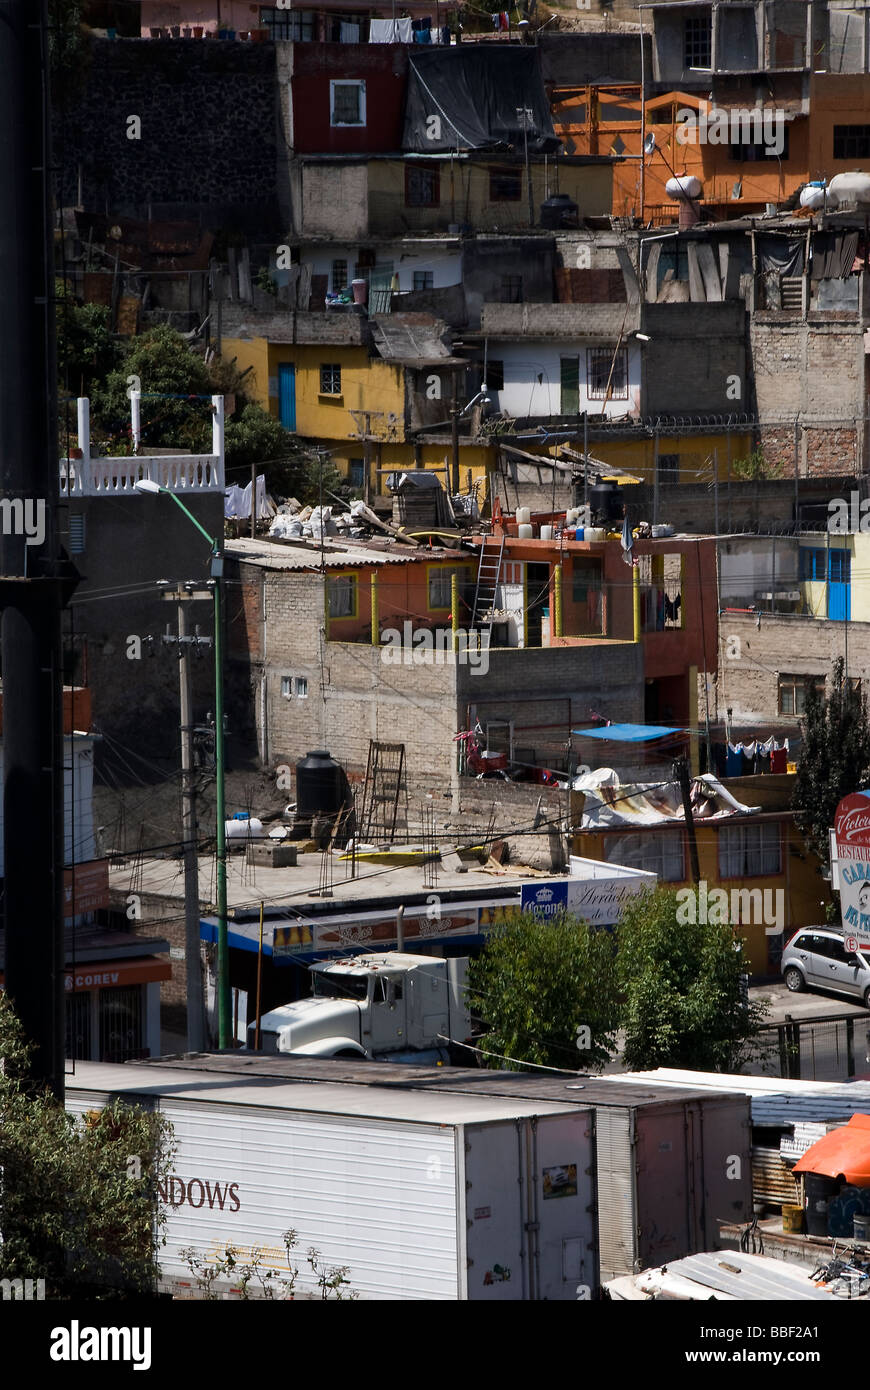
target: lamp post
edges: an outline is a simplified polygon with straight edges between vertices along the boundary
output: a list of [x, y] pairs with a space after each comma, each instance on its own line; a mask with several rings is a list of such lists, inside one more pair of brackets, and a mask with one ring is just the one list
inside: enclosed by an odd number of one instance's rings
[[211, 576], [213, 583], [214, 618], [216, 806], [217, 880], [217, 904], [218, 926], [217, 963], [218, 1044], [221, 1049], [231, 1047], [226, 874], [226, 831], [224, 777], [223, 663], [222, 642], [222, 593], [223, 559], [219, 540], [210, 535], [173, 491], [150, 480], [141, 479], [134, 486], [142, 493], [163, 493], [169, 495], [211, 546]]

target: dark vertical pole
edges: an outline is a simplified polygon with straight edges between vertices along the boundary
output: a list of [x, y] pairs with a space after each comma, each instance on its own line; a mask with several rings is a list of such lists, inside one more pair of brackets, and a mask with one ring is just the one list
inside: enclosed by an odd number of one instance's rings
[[56, 415], [47, 35], [45, 0], [0, 0], [0, 296], [0, 494], [4, 503], [0, 541], [0, 589], [3, 698], [4, 902], [6, 988], [34, 1050], [30, 1072], [32, 1084], [47, 1085], [62, 1099], [64, 1082], [63, 898], [62, 893], [64, 803], [61, 633], [61, 570], [57, 532], [58, 470]]

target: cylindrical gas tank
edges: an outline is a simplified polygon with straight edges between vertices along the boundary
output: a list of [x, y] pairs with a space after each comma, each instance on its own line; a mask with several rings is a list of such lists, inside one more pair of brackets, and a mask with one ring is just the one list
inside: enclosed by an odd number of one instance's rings
[[823, 208], [825, 204], [825, 189], [808, 185], [801, 192], [799, 200], [801, 207], [815, 210]]
[[307, 753], [306, 757], [296, 763], [296, 813], [298, 818], [306, 818], [319, 813], [329, 815], [341, 811], [344, 801], [344, 773], [341, 767], [326, 750], [315, 750]]
[[836, 175], [832, 178], [828, 186], [828, 202], [836, 204], [854, 202], [863, 206], [870, 205], [870, 173], [856, 170]]
[[702, 191], [702, 183], [694, 176], [686, 175], [669, 178], [665, 185], [666, 194], [673, 199], [695, 199], [699, 197]]

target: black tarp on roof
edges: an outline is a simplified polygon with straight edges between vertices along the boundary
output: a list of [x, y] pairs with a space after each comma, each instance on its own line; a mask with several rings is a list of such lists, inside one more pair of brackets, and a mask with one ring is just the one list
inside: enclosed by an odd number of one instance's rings
[[550, 153], [559, 148], [542, 79], [538, 49], [468, 44], [410, 54], [403, 146], [405, 152], [434, 153], [456, 150], [524, 150], [523, 109], [531, 113], [525, 117], [529, 152]]

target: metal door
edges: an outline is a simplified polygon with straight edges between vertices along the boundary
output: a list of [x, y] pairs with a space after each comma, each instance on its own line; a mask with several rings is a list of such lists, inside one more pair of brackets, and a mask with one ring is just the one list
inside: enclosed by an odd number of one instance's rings
[[281, 363], [278, 368], [279, 376], [279, 414], [280, 422], [286, 429], [295, 431], [296, 423], [295, 364]]
[[828, 557], [828, 606], [827, 617], [832, 620], [848, 621], [851, 617], [851, 556], [848, 550], [831, 548]]

